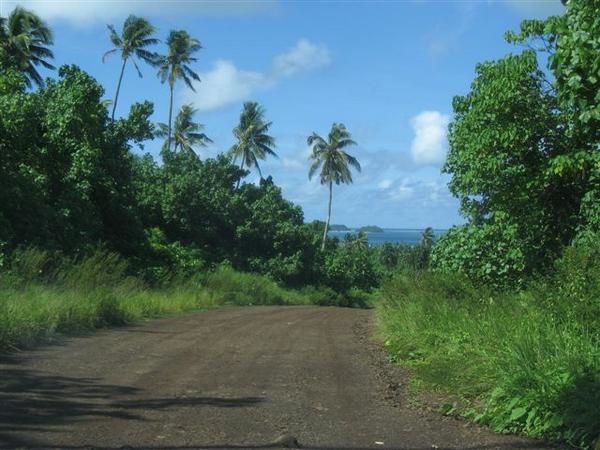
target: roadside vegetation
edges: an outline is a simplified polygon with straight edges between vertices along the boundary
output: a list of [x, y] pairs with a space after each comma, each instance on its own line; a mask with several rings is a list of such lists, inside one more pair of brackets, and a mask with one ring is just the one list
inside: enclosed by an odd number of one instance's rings
[[589, 446], [597, 439], [600, 428], [600, 306], [600, 268], [597, 261], [600, 256], [600, 246], [593, 248], [573, 248], [558, 262], [555, 274], [529, 283], [527, 288], [517, 291], [503, 292], [473, 283], [462, 275], [426, 272], [400, 274], [383, 286], [377, 312], [386, 349], [392, 360], [406, 366], [415, 378], [417, 391], [435, 389], [450, 395], [448, 402], [439, 406], [443, 414], [462, 415], [504, 433], [523, 433], [531, 436], [567, 442], [575, 446]]
[[[434, 245], [427, 272], [404, 272], [383, 284], [378, 310], [382, 333], [390, 358], [409, 368], [422, 388], [434, 388], [463, 398], [461, 403], [444, 405], [444, 413], [463, 415], [501, 432], [515, 432], [569, 443], [584, 448], [600, 444], [600, 184], [600, 5], [598, 1], [567, 1], [565, 16], [523, 22], [520, 31], [506, 33], [507, 41], [525, 46], [521, 52], [478, 65], [470, 92], [453, 100], [454, 118], [449, 131], [450, 150], [443, 171], [451, 176], [450, 189], [459, 200], [467, 224], [453, 228]], [[549, 62], [545, 69], [537, 60]]]
[[[307, 163], [307, 176], [320, 176], [326, 221], [305, 223], [302, 208], [283, 198], [281, 190], [261, 168], [264, 159], [277, 157], [277, 141], [266, 109], [252, 101], [243, 105], [238, 124], [231, 124], [235, 145], [215, 158], [204, 158], [203, 149], [211, 141], [192, 104], [173, 111], [173, 91], [180, 82], [195, 90], [203, 88], [193, 65], [202, 54], [201, 42], [184, 30], [171, 30], [162, 43], [149, 21], [131, 15], [120, 32], [109, 26], [112, 49], [104, 56], [121, 55], [114, 98], [107, 101], [104, 88], [89, 74], [72, 64], [59, 67], [57, 77], [44, 80], [36, 68], [53, 69], [52, 32], [39, 16], [18, 7], [0, 23], [0, 351], [23, 347], [62, 333], [75, 333], [166, 315], [223, 305], [312, 304], [377, 308], [381, 331], [390, 357], [410, 370], [417, 385], [460, 397], [461, 402], [443, 407], [446, 414], [460, 414], [502, 432], [514, 432], [560, 441], [584, 448], [592, 446], [600, 436], [600, 119], [600, 2], [569, 0], [564, 16], [524, 21], [519, 31], [505, 34], [517, 52], [477, 65], [470, 92], [453, 98], [454, 117], [449, 130], [450, 149], [443, 172], [450, 176], [449, 190], [459, 199], [466, 224], [452, 228], [436, 242], [433, 230], [426, 229], [418, 245], [387, 244], [371, 248], [365, 233], [349, 234], [342, 240], [327, 237], [332, 212], [334, 184], [352, 183], [352, 170], [360, 171], [359, 157], [346, 152], [355, 142], [346, 126], [334, 122], [327, 137], [306, 130], [312, 153]], [[137, 72], [155, 70], [169, 100], [168, 123], [153, 123], [154, 105], [146, 100], [130, 106], [129, 113], [118, 117], [117, 100], [127, 85], [122, 76], [133, 65]], [[160, 159], [142, 152], [144, 143], [161, 139]], [[247, 175], [256, 170], [260, 183], [247, 183]]]
[[331, 291], [313, 288], [300, 290], [285, 289], [267, 277], [257, 274], [236, 272], [228, 266], [221, 266], [210, 272], [201, 273], [194, 277], [183, 279], [173, 277], [159, 286], [149, 287], [140, 279], [129, 275], [127, 262], [116, 254], [101, 250], [80, 260], [54, 256], [38, 250], [24, 250], [16, 253], [10, 270], [6, 270], [0, 278], [0, 351], [22, 348], [54, 338], [58, 335], [88, 332], [98, 328], [131, 324], [146, 319], [228, 305], [286, 305], [317, 304], [332, 295]]
[[[118, 255], [125, 265], [123, 274], [136, 279], [148, 289], [161, 289], [173, 280], [195, 280], [229, 270], [231, 284], [255, 283], [259, 277], [284, 289], [325, 292], [314, 303], [348, 306], [364, 306], [369, 293], [379, 284], [379, 273], [367, 246], [324, 239], [324, 222], [305, 223], [301, 208], [285, 199], [271, 177], [261, 171], [262, 160], [276, 157], [276, 141], [264, 107], [254, 102], [244, 103], [238, 124], [232, 124], [235, 142], [232, 148], [215, 158], [202, 159], [202, 149], [212, 141], [197, 117], [195, 105], [183, 105], [178, 112], [173, 111], [173, 91], [179, 81], [196, 90], [202, 86], [193, 66], [203, 49], [200, 41], [182, 29], [167, 33], [164, 50], [154, 27], [147, 20], [130, 15], [120, 31], [109, 25], [109, 38], [113, 46], [103, 57], [107, 64], [111, 55], [121, 57], [114, 100], [107, 100], [104, 88], [89, 74], [72, 64], [58, 68], [58, 77], [43, 79], [35, 67], [51, 69], [53, 33], [40, 17], [25, 9], [17, 8], [0, 21], [0, 197], [0, 272], [10, 274], [21, 254], [37, 251], [55, 258], [83, 262], [100, 251]], [[155, 70], [169, 100], [168, 123], [153, 123], [154, 105], [146, 100], [132, 105], [127, 115], [119, 117], [116, 109], [119, 93], [128, 87], [122, 75], [133, 66], [140, 76], [142, 71]], [[335, 167], [324, 166], [319, 174], [326, 185], [351, 182], [348, 166], [358, 167], [358, 161], [339, 149], [352, 142], [350, 132], [341, 124], [334, 124], [326, 149], [316, 145], [317, 159], [327, 162], [336, 158]], [[163, 142], [159, 157], [143, 153], [143, 144], [154, 139]], [[258, 184], [245, 182], [250, 170], [256, 170], [261, 178]], [[319, 135], [307, 133], [307, 140], [312, 142]], [[265, 299], [255, 299], [252, 303], [271, 302]]]
[[[301, 208], [286, 200], [270, 176], [262, 172], [260, 164], [268, 157], [276, 157], [276, 143], [265, 109], [255, 102], [246, 102], [232, 131], [235, 142], [230, 150], [214, 158], [202, 159], [202, 149], [212, 141], [197, 118], [195, 105], [185, 105], [173, 112], [173, 91], [180, 81], [194, 90], [202, 86], [193, 66], [201, 53], [202, 43], [183, 29], [168, 32], [163, 51], [155, 27], [144, 18], [129, 16], [120, 30], [110, 25], [108, 37], [113, 47], [102, 58], [108, 64], [111, 56], [120, 56], [114, 100], [107, 100], [105, 90], [92, 76], [73, 64], [60, 67], [56, 78], [43, 79], [37, 68], [53, 69], [53, 33], [43, 19], [23, 8], [15, 8], [7, 18], [0, 19], [0, 300], [0, 349], [26, 346], [55, 335], [130, 323], [151, 317], [224, 305], [309, 304], [366, 307], [383, 274], [363, 235], [341, 241], [324, 238], [324, 222], [305, 223]], [[127, 115], [118, 117], [117, 102], [127, 84], [123, 74], [133, 67], [138, 74], [155, 69], [169, 99], [168, 123], [153, 123], [154, 107], [148, 100], [131, 105]], [[351, 182], [348, 166], [359, 167], [357, 161], [339, 149], [353, 142], [349, 131], [341, 124], [334, 124], [326, 148], [315, 144], [315, 159], [326, 163], [320, 172], [321, 180], [328, 185]], [[162, 142], [159, 158], [143, 152], [143, 144], [154, 139]], [[246, 183], [246, 177], [255, 169], [261, 178], [259, 184]], [[311, 132], [308, 141], [322, 138]]]

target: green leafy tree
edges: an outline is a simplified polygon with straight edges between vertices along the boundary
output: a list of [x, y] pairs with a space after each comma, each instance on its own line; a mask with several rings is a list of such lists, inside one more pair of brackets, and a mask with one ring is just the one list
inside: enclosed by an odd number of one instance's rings
[[527, 20], [522, 22], [519, 33], [507, 32], [508, 42], [524, 43], [548, 53], [548, 67], [553, 75], [558, 99], [564, 109], [572, 113], [571, 119], [576, 127], [571, 127], [572, 133], [583, 134], [587, 140], [591, 139], [597, 142], [600, 137], [600, 98], [597, 94], [600, 89], [600, 61], [598, 57], [600, 50], [600, 5], [597, 0], [572, 1], [565, 2], [566, 10], [564, 15], [551, 17], [545, 20]]
[[162, 56], [157, 59], [158, 75], [162, 83], [168, 82], [170, 92], [169, 103], [169, 113], [167, 139], [167, 149], [170, 150], [172, 121], [173, 100], [174, 88], [177, 81], [182, 80], [191, 90], [195, 92], [193, 81], [200, 81], [199, 75], [190, 67], [190, 63], [196, 62], [197, 58], [193, 55], [202, 48], [200, 41], [190, 36], [189, 33], [183, 30], [175, 30], [170, 32], [166, 42], [168, 51], [166, 55]]
[[333, 248], [323, 252], [325, 257], [323, 269], [323, 275], [325, 284], [338, 292], [348, 294], [353, 288], [357, 288], [368, 291], [378, 285], [380, 275], [378, 272], [376, 262], [376, 253], [367, 243], [366, 234], [359, 235], [348, 234], [343, 241]]
[[596, 144], [600, 139], [600, 82], [600, 12], [600, 3], [596, 0], [587, 1], [570, 1], [567, 5], [567, 13], [558, 20], [549, 21], [548, 26], [551, 32], [557, 34], [556, 49], [550, 60], [550, 67], [556, 79], [557, 90], [559, 99], [563, 105], [576, 111], [576, 120]]
[[233, 133], [237, 141], [230, 150], [234, 160], [241, 159], [240, 168], [246, 167], [249, 169], [256, 167], [259, 173], [260, 178], [263, 179], [262, 174], [258, 160], [265, 160], [267, 156], [277, 156], [274, 150], [275, 144], [275, 139], [268, 132], [273, 122], [266, 122], [264, 117], [265, 113], [264, 109], [257, 102], [245, 102], [240, 117], [239, 124], [234, 128]]
[[[593, 234], [600, 230], [600, 167], [600, 95], [600, 57], [600, 4], [595, 0], [566, 2], [566, 13], [561, 16], [550, 17], [546, 20], [529, 20], [522, 22], [520, 33], [507, 33], [508, 40], [540, 49], [548, 53], [548, 68], [554, 77], [553, 85], [559, 106], [565, 118], [564, 134], [569, 138], [568, 151], [553, 159], [548, 171], [548, 177], [562, 179], [566, 182], [576, 183], [585, 192], [581, 201], [581, 216], [578, 220], [577, 231], [581, 234]], [[572, 219], [567, 229], [572, 229]], [[579, 205], [579, 199], [574, 204]]]
[[[181, 151], [190, 153], [196, 155], [194, 148], [200, 146], [204, 147], [213, 141], [205, 135], [207, 134], [200, 132], [204, 129], [204, 125], [194, 121], [194, 116], [198, 111], [190, 104], [182, 106], [175, 120], [174, 130], [171, 137], [171, 143], [165, 140], [165, 148], [170, 148], [172, 143], [172, 148], [174, 152]], [[159, 123], [157, 136], [165, 138], [169, 137], [169, 128], [167, 124]]]
[[[434, 249], [434, 266], [452, 268], [469, 273], [474, 277], [501, 284], [501, 280], [510, 283], [534, 272], [551, 268], [552, 262], [577, 234], [600, 229], [600, 155], [598, 151], [600, 147], [600, 99], [598, 92], [600, 9], [597, 1], [569, 1], [564, 16], [551, 17], [545, 21], [529, 20], [522, 22], [520, 33], [507, 33], [508, 42], [525, 43], [528, 48], [521, 55], [510, 55], [497, 61], [480, 64], [470, 94], [453, 99], [455, 118], [449, 129], [450, 150], [444, 171], [452, 175], [449, 189], [461, 200], [461, 210], [470, 223], [444, 237]], [[537, 52], [547, 53], [549, 76], [538, 65]], [[486, 242], [475, 241], [495, 238], [498, 245], [492, 250]], [[455, 246], [464, 236], [469, 236], [469, 245]], [[478, 260], [483, 272], [468, 261]]]
[[494, 219], [483, 224], [467, 224], [453, 228], [441, 238], [433, 248], [431, 256], [431, 264], [434, 270], [451, 273], [459, 272], [478, 282], [501, 288], [515, 288], [522, 284], [527, 268], [527, 256], [528, 250], [523, 241], [519, 227], [512, 223], [507, 215], [497, 214]]
[[235, 184], [241, 175], [240, 170], [230, 162], [228, 158], [221, 156], [215, 159], [200, 160], [197, 156], [188, 152], [170, 153], [162, 169], [163, 180], [159, 199], [162, 216], [160, 223], [148, 225], [161, 227], [170, 241], [177, 241], [186, 246], [190, 245], [203, 250], [209, 262], [216, 263], [226, 260], [231, 260], [235, 244], [235, 229], [241, 214], [240, 206], [242, 200], [234, 194]]
[[267, 274], [275, 279], [290, 284], [301, 285], [309, 280], [312, 267], [312, 259], [316, 250], [304, 230], [302, 209], [282, 197], [281, 189], [274, 184], [270, 176], [261, 181], [260, 185], [246, 184], [236, 191], [240, 203], [236, 215], [240, 218], [235, 231], [236, 245], [232, 261], [235, 268]]
[[12, 68], [25, 74], [25, 80], [27, 87], [32, 87], [33, 83], [43, 87], [44, 82], [36, 67], [41, 66], [48, 69], [56, 69], [49, 61], [54, 58], [53, 52], [48, 47], [53, 44], [53, 35], [51, 30], [43, 20], [34, 13], [21, 7], [16, 7], [7, 18], [0, 17], [0, 67], [6, 70]]
[[325, 225], [321, 247], [322, 251], [324, 249], [331, 217], [333, 182], [337, 185], [341, 183], [349, 184], [353, 182], [351, 171], [351, 167], [360, 172], [361, 167], [357, 159], [345, 151], [346, 148], [357, 144], [352, 139], [350, 133], [343, 124], [334, 123], [328, 136], [327, 140], [314, 133], [307, 138], [307, 144], [312, 147], [312, 153], [310, 157], [312, 162], [309, 171], [309, 179], [311, 179], [320, 168], [320, 181], [322, 185], [327, 185], [329, 190], [328, 215]]
[[42, 114], [37, 97], [26, 92], [25, 75], [15, 70], [0, 73], [0, 147], [2, 151], [0, 167], [0, 241], [7, 250], [11, 250], [20, 245], [31, 245], [39, 238], [51, 238], [49, 227], [50, 217], [52, 212], [44, 198], [46, 178], [41, 169], [40, 153], [36, 151], [41, 135], [39, 127], [31, 125], [40, 123]]
[[121, 34], [118, 34], [113, 25], [107, 25], [110, 32], [110, 39], [115, 48], [106, 52], [103, 57], [103, 63], [110, 55], [120, 52], [122, 61], [121, 69], [119, 77], [112, 110], [111, 117], [114, 121], [115, 112], [127, 61], [131, 60], [140, 78], [142, 77], [142, 73], [135, 60], [135, 57], [142, 61], [152, 65], [156, 64], [157, 58], [157, 54], [148, 50], [149, 47], [158, 43], [158, 39], [153, 37], [156, 31], [155, 27], [150, 24], [146, 19], [131, 15], [124, 22]]
[[[523, 252], [524, 264], [506, 263], [513, 268], [529, 273], [548, 265], [557, 253], [573, 237], [574, 225], [571, 218], [579, 211], [583, 185], [553, 172], [552, 167], [573, 150], [565, 133], [565, 117], [558, 109], [556, 98], [537, 62], [535, 51], [527, 50], [519, 55], [510, 55], [497, 61], [477, 65], [477, 76], [468, 95], [454, 98], [453, 104], [455, 115], [449, 134], [450, 149], [443, 171], [453, 176], [449, 184], [450, 191], [460, 200], [462, 212], [472, 227], [517, 227], [510, 241], [515, 244], [514, 251]], [[468, 257], [459, 253], [441, 252], [447, 257], [466, 262]], [[486, 239], [487, 234], [473, 232], [472, 239]], [[438, 244], [447, 246], [454, 233]], [[508, 259], [513, 249], [506, 249], [505, 255]], [[490, 258], [501, 257], [488, 253]]]
[[140, 142], [152, 136], [152, 127], [148, 120], [153, 111], [150, 102], [133, 106], [128, 117], [112, 123], [102, 99], [104, 90], [93, 78], [75, 66], [64, 66], [59, 69], [59, 79], [49, 81], [46, 87], [34, 92], [25, 92], [25, 77], [13, 71], [0, 76], [0, 148], [5, 149], [0, 166], [0, 220], [3, 224], [0, 238], [12, 248], [21, 245], [35, 245], [45, 248], [62, 250], [67, 253], [84, 252], [90, 246], [102, 243], [129, 256], [135, 254], [143, 244], [143, 231], [137, 216], [131, 181], [132, 159], [129, 142]]

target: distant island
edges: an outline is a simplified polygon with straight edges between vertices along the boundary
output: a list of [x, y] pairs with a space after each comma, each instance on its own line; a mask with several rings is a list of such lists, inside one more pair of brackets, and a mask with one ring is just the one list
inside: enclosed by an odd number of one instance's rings
[[378, 226], [372, 225], [365, 226], [358, 228], [351, 228], [343, 224], [333, 224], [329, 226], [329, 231], [342, 232], [348, 232], [352, 231], [359, 232], [367, 232], [365, 233], [374, 232], [378, 232], [380, 233], [385, 231]]
[[329, 228], [330, 231], [351, 231], [351, 229], [345, 225], [341, 224], [331, 224]]
[[385, 231], [381, 228], [377, 226], [373, 225], [370, 225], [359, 228], [358, 232], [365, 232], [367, 233], [372, 232], [378, 232], [380, 233]]

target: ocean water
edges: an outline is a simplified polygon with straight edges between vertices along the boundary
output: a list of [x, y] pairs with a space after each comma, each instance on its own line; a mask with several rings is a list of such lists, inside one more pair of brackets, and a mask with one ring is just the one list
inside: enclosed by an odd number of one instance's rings
[[[373, 232], [367, 233], [368, 242], [372, 245], [381, 245], [386, 242], [397, 243], [401, 243], [413, 245], [418, 244], [421, 238], [424, 229], [413, 229], [392, 228], [386, 229], [382, 232]], [[349, 231], [329, 231], [328, 236], [332, 238], [336, 237], [342, 241], [348, 233], [357, 233], [359, 229], [354, 229]], [[447, 230], [434, 229], [434, 233], [437, 238], [444, 234]]]

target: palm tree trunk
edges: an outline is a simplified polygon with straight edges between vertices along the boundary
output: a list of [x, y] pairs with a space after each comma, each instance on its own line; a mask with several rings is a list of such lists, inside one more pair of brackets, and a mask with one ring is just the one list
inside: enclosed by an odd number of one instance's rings
[[332, 206], [332, 181], [330, 181], [329, 184], [329, 199], [328, 214], [324, 232], [321, 250], [324, 251], [330, 222]]
[[170, 102], [169, 109], [168, 130], [168, 136], [167, 147], [170, 152], [171, 147], [171, 143], [172, 123], [172, 119], [173, 97], [173, 93], [174, 87], [172, 83], [170, 83]]
[[259, 165], [257, 161], [256, 162], [256, 166], [259, 173], [260, 180], [263, 180], [263, 178], [261, 170]]
[[111, 120], [114, 121], [115, 113], [121, 86], [125, 68], [127, 62], [127, 58], [123, 60], [123, 62], [118, 83], [112, 110]]
[[[242, 157], [242, 159], [240, 167], [243, 170], [245, 162], [245, 152]], [[240, 189], [239, 188], [241, 181], [241, 176], [238, 180], [237, 184], [236, 189]]]

